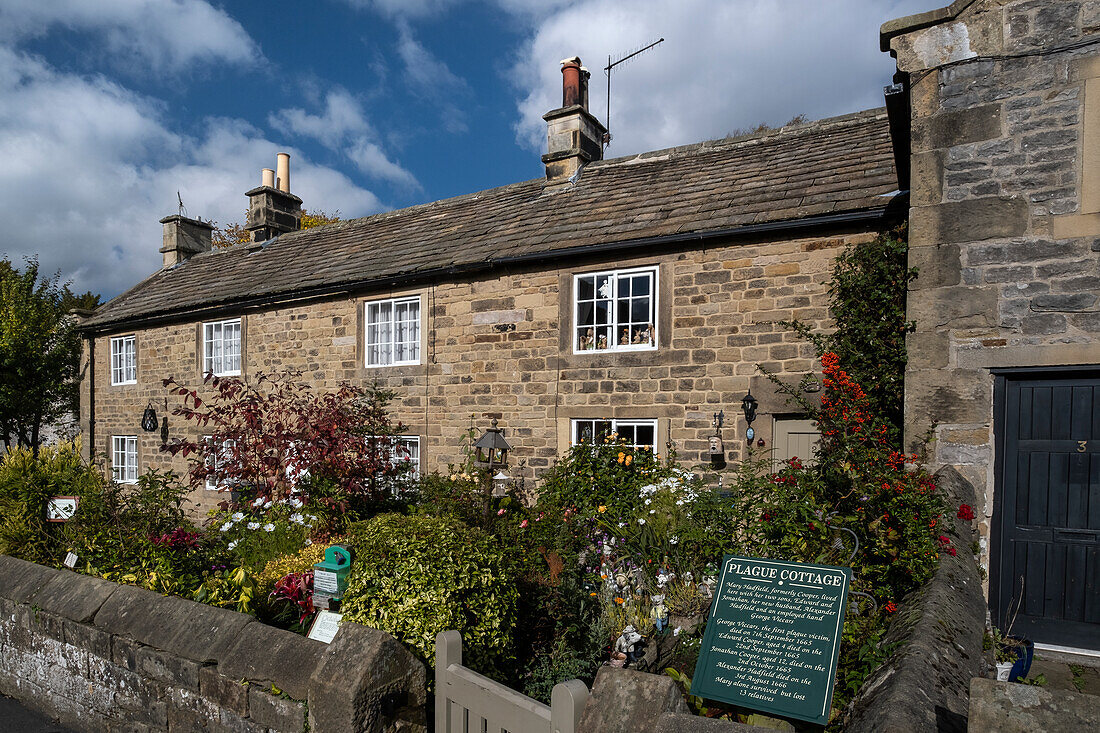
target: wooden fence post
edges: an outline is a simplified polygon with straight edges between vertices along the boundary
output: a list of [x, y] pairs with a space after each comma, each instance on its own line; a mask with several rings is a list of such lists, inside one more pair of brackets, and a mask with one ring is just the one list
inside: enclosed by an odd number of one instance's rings
[[551, 697], [551, 733], [575, 733], [589, 694], [587, 686], [580, 680], [574, 679], [557, 684], [553, 689]]
[[447, 630], [439, 633], [436, 638], [435, 667], [435, 730], [439, 733], [447, 733], [451, 732], [450, 711], [450, 704], [448, 698], [447, 680], [450, 665], [462, 665], [462, 636], [457, 630]]

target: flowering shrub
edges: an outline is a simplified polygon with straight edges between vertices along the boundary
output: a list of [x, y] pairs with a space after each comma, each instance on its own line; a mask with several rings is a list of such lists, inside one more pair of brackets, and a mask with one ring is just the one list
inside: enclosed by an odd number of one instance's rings
[[313, 583], [314, 573], [312, 569], [304, 572], [297, 572], [288, 574], [277, 581], [274, 589], [270, 594], [270, 598], [277, 602], [282, 601], [291, 605], [298, 613], [298, 624], [303, 626], [315, 611], [313, 600]]

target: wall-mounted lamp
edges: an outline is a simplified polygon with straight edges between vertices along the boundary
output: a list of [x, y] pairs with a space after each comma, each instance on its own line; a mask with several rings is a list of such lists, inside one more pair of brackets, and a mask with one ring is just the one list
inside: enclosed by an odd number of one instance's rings
[[159, 424], [155, 410], [150, 402], [144, 410], [141, 422], [142, 429], [147, 432], [154, 432], [158, 429]]
[[745, 418], [748, 425], [745, 435], [747, 444], [751, 446], [755, 435], [755, 431], [751, 426], [756, 417], [758, 405], [758, 401], [752, 395], [750, 390], [742, 400], [742, 407]]

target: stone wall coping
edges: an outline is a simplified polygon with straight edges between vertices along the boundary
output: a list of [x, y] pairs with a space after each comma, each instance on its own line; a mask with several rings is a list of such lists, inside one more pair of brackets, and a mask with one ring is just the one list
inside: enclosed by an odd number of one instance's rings
[[[373, 733], [385, 730], [425, 731], [427, 694], [425, 666], [389, 633], [352, 623], [343, 624], [330, 645], [267, 625], [241, 613], [0, 555], [0, 607], [4, 607], [0, 636], [11, 645], [20, 644], [23, 652], [37, 654], [35, 636], [49, 637], [69, 647], [72, 658], [89, 653], [103, 660], [98, 664], [116, 664], [130, 686], [167, 685], [169, 723], [173, 715], [227, 730], [239, 730], [226, 722], [232, 718], [240, 722], [239, 729], [251, 731], [278, 721], [304, 721], [308, 701], [310, 730], [319, 733]], [[74, 709], [74, 697], [38, 685], [6, 684], [1, 691], [70, 723], [115, 713]], [[0, 684], [20, 674], [0, 659]], [[86, 685], [103, 684], [86, 663], [78, 675], [89, 675]], [[257, 704], [257, 715], [251, 723], [247, 719], [249, 700]]]

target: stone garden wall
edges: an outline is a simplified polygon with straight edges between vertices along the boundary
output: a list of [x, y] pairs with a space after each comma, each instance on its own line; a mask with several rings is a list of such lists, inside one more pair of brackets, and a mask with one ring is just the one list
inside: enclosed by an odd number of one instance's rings
[[11, 696], [77, 730], [134, 733], [190, 731], [354, 733], [425, 730], [426, 676], [424, 666], [389, 634], [352, 624], [341, 628], [331, 646], [271, 627], [242, 614], [70, 572], [45, 567], [0, 555], [0, 693]]

